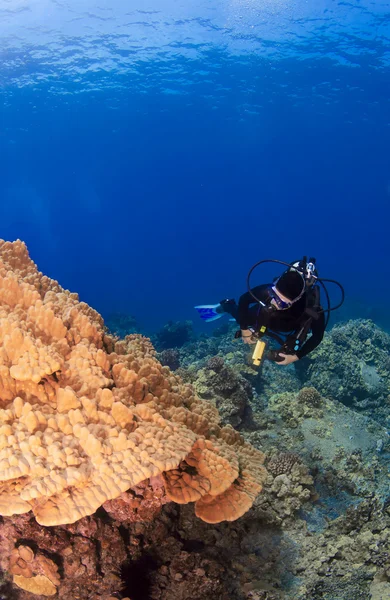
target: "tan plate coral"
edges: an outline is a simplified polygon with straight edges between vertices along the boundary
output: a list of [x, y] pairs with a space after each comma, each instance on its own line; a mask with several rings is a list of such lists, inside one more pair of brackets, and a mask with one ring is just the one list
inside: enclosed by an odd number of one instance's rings
[[212, 405], [196, 397], [192, 389], [157, 361], [153, 347], [148, 339], [135, 334], [119, 342], [106, 334], [101, 316], [86, 304], [38, 271], [21, 240], [13, 243], [0, 241], [0, 514], [6, 516], [32, 511], [40, 524], [49, 526], [70, 523], [92, 513], [107, 500], [112, 499], [150, 477], [163, 474], [168, 496], [177, 503], [195, 502], [196, 515], [209, 523], [236, 519], [249, 509], [261, 488], [266, 475], [263, 454], [250, 446], [230, 427], [219, 427], [219, 414]]

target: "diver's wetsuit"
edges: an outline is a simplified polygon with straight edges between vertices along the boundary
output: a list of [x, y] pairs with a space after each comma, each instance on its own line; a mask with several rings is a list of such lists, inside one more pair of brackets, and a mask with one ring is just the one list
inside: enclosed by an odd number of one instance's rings
[[[307, 306], [312, 307], [311, 297], [307, 298], [307, 294], [311, 294], [312, 290], [308, 290], [300, 299], [289, 308], [284, 310], [265, 311], [248, 291], [240, 297], [238, 306], [234, 301], [221, 302], [223, 310], [235, 318], [241, 329], [245, 330], [252, 326], [257, 332], [262, 325], [266, 325], [269, 330], [275, 333], [292, 334], [300, 330], [304, 322], [309, 318], [305, 311]], [[325, 327], [325, 321], [324, 312], [320, 312], [318, 319], [312, 319], [310, 330], [312, 335], [295, 354], [301, 359], [318, 346], [323, 338]], [[269, 301], [268, 291], [273, 284], [264, 284], [256, 287], [252, 289], [253, 294], [260, 300], [267, 304]], [[317, 310], [322, 310], [320, 306]]]

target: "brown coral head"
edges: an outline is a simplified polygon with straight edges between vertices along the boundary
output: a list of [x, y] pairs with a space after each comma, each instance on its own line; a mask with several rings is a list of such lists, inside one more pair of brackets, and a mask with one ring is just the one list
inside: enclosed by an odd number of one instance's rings
[[321, 395], [314, 387], [304, 387], [298, 392], [297, 399], [300, 403], [315, 407], [320, 407], [323, 402]]
[[167, 366], [172, 370], [177, 370], [180, 366], [180, 354], [178, 350], [173, 348], [169, 348], [162, 351], [159, 356], [160, 361], [163, 366]]
[[209, 359], [206, 364], [206, 368], [210, 370], [212, 370], [218, 373], [222, 370], [225, 365], [224, 359], [222, 357], [218, 356], [214, 356]]
[[271, 457], [267, 465], [267, 469], [274, 477], [278, 476], [282, 474], [290, 474], [295, 464], [301, 464], [301, 459], [297, 454], [293, 453], [278, 453]]

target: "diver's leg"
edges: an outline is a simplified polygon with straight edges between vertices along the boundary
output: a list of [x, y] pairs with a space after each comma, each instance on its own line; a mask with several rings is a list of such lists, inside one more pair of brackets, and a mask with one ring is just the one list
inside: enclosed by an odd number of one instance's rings
[[218, 306], [217, 311], [218, 312], [222, 312], [226, 313], [230, 315], [235, 319], [237, 319], [238, 315], [238, 305], [237, 305], [235, 300], [233, 299], [226, 299], [220, 301], [220, 309]]

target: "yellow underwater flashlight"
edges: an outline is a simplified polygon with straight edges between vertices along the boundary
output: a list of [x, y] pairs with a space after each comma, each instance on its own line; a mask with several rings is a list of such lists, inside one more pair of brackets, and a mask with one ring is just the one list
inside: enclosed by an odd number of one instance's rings
[[256, 366], [260, 366], [261, 363], [263, 358], [266, 347], [266, 343], [262, 340], [258, 340], [255, 347], [252, 357], [253, 363]]
[[[265, 335], [267, 330], [266, 326], [261, 326], [258, 332], [254, 332], [254, 330], [250, 329], [252, 332], [252, 339], [257, 339], [256, 345], [252, 356], [253, 366], [260, 366], [264, 357], [265, 351], [267, 346], [266, 342], [262, 341], [259, 337]], [[234, 340], [238, 340], [242, 337], [242, 333], [240, 329], [235, 333]]]

